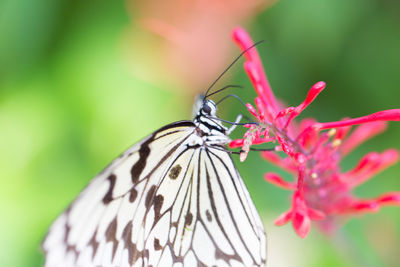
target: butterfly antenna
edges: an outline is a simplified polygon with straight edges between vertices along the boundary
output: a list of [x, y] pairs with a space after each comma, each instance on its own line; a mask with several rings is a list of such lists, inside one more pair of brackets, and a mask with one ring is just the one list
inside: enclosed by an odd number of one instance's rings
[[[250, 148], [250, 151], [260, 151], [258, 152], [267, 151], [274, 151], [274, 149], [272, 148], [260, 149], [256, 149]], [[230, 154], [240, 155], [243, 151], [244, 153], [244, 150], [236, 151], [234, 151], [227, 150], [227, 152], [229, 151]]]
[[[242, 150], [238, 151], [234, 151], [226, 149], [222, 147], [218, 148], [219, 147], [214, 147], [215, 149], [226, 152], [232, 154], [240, 155], [240, 154], [245, 151]], [[269, 150], [262, 150], [265, 151], [271, 151]], [[250, 150], [252, 150], [251, 147]]]
[[[238, 96], [234, 94], [229, 94], [231, 95], [228, 95], [223, 98], [216, 103], [216, 105], [220, 104], [223, 101], [230, 97], [234, 97], [235, 98], [247, 109], [246, 105], [245, 104]], [[245, 115], [242, 115], [244, 119], [248, 120], [249, 121], [253, 120], [252, 119]]]
[[210, 85], [205, 94], [206, 95], [208, 95], [209, 92], [212, 88], [220, 79], [239, 59], [249, 50], [265, 41], [263, 40], [257, 42], [248, 48], [246, 49], [237, 56], [231, 64], [220, 74], [214, 82]]
[[242, 117], [248, 121], [253, 121], [251, 118], [245, 115], [242, 115]]
[[204, 99], [205, 99], [222, 91], [229, 88], [243, 88], [243, 86], [237, 85], [228, 85], [224, 87], [220, 89], [219, 89], [216, 91], [209, 94], [205, 96], [204, 95]]
[[233, 125], [237, 125], [241, 126], [250, 124], [259, 125], [259, 123], [255, 122], [247, 122], [241, 123], [237, 122], [233, 122], [226, 120], [216, 117], [207, 116], [207, 118], [215, 122], [214, 120], [222, 121], [223, 122]]
[[246, 105], [237, 95], [233, 94], [229, 94], [218, 101], [216, 103], [217, 106], [219, 104], [228, 98], [230, 97], [234, 97], [236, 99], [247, 109]]

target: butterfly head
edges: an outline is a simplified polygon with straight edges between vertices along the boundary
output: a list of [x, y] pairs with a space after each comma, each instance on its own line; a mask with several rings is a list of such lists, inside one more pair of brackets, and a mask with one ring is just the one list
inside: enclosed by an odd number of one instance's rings
[[211, 100], [204, 100], [203, 104], [200, 110], [199, 111], [199, 115], [206, 116], [216, 117], [217, 107], [215, 103]]
[[200, 94], [196, 96], [195, 102], [193, 107], [193, 111], [192, 113], [194, 118], [195, 118], [199, 116], [209, 116], [216, 117], [217, 110], [217, 106], [215, 102], [206, 98], [204, 94]]
[[195, 103], [194, 110], [193, 109], [195, 116], [193, 121], [196, 125], [200, 131], [202, 135], [211, 136], [225, 136], [227, 129], [221, 122], [217, 115], [217, 106], [215, 102], [211, 100], [203, 98], [205, 96], [201, 96], [197, 98]]

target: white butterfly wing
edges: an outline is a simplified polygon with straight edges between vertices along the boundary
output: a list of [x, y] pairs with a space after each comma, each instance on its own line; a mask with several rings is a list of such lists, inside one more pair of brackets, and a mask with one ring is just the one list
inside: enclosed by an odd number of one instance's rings
[[[144, 248], [131, 248], [130, 245], [143, 244], [143, 240], [139, 243], [140, 236], [136, 234], [142, 226], [143, 217], [146, 210], [146, 197], [148, 192], [162, 177], [161, 172], [166, 170], [172, 155], [185, 139], [193, 133], [194, 127], [193, 122], [181, 122], [164, 127], [132, 147], [115, 160], [86, 187], [80, 195], [69, 207], [53, 224], [43, 244], [46, 255], [46, 266], [88, 266], [88, 262], [96, 266], [104, 265], [111, 260], [114, 247], [110, 249], [111, 244], [118, 244], [113, 239], [114, 226], [116, 226], [117, 240], [121, 240], [128, 235], [123, 229], [130, 221], [133, 227], [131, 234], [133, 239], [124, 242], [129, 251], [140, 252]], [[133, 258], [138, 257], [131, 253], [129, 257]]]
[[244, 185], [228, 153], [212, 147], [190, 147], [192, 137], [196, 136], [196, 128], [192, 122], [184, 121], [165, 126], [131, 148], [114, 161], [88, 185], [80, 195], [53, 224], [43, 244], [46, 255], [46, 266], [180, 266], [263, 266], [265, 261], [265, 234], [259, 217]]
[[[170, 190], [172, 195], [176, 196], [174, 201], [168, 205], [164, 202], [158, 224], [152, 229], [146, 241], [146, 248], [151, 256], [149, 260], [149, 266], [172, 266], [170, 262], [180, 262], [185, 266], [265, 266], [266, 241], [262, 223], [249, 196], [246, 188], [235, 167], [228, 153], [212, 147], [184, 152], [182, 156], [184, 162], [190, 162], [187, 166], [175, 180], [179, 184], [170, 186], [169, 181], [161, 184], [156, 194], [165, 195]], [[180, 157], [173, 166], [180, 166]]]

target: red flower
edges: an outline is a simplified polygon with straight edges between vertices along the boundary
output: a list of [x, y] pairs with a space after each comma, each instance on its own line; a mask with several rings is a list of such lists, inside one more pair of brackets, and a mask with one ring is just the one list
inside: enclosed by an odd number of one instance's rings
[[[248, 129], [242, 139], [235, 140], [230, 143], [230, 147], [242, 147], [240, 158], [242, 162], [246, 157], [251, 145], [272, 142], [278, 143], [274, 151], [282, 151], [288, 156], [283, 158], [276, 153], [271, 151], [261, 152], [263, 158], [293, 174], [295, 182], [287, 182], [276, 173], [265, 173], [265, 180], [277, 186], [294, 191], [290, 210], [282, 214], [274, 223], [279, 226], [291, 221], [296, 232], [301, 237], [306, 237], [309, 231], [312, 220], [319, 220], [319, 224], [326, 232], [331, 230], [336, 215], [351, 214], [365, 212], [377, 212], [382, 205], [395, 205], [400, 206], [400, 192], [387, 193], [373, 199], [358, 199], [352, 192], [354, 188], [363, 183], [382, 170], [397, 162], [399, 157], [399, 152], [394, 149], [389, 149], [381, 153], [373, 152], [366, 154], [351, 171], [342, 172], [339, 166], [339, 161], [361, 143], [385, 130], [387, 121], [400, 121], [400, 109], [385, 110], [362, 117], [332, 122], [320, 123], [313, 119], [303, 119], [298, 123], [293, 120], [325, 89], [325, 82], [318, 82], [311, 87], [305, 100], [296, 107], [282, 107], [281, 103], [275, 98], [267, 79], [257, 50], [253, 48], [246, 52], [244, 67], [258, 95], [255, 99], [255, 107], [248, 103], [246, 108], [257, 120], [257, 124], [245, 125]], [[233, 38], [242, 51], [254, 44], [245, 30], [237, 27], [233, 32]], [[350, 133], [350, 128], [355, 125], [360, 125]]]

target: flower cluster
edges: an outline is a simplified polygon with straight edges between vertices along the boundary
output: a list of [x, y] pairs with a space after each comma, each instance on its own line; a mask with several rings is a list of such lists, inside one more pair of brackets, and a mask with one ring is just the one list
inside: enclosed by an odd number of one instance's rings
[[[284, 107], [275, 97], [268, 82], [257, 49], [253, 48], [244, 53], [245, 59], [244, 68], [258, 95], [255, 99], [255, 107], [250, 104], [246, 105], [248, 110], [254, 117], [258, 124], [245, 125], [248, 129], [242, 139], [235, 140], [230, 143], [230, 148], [241, 147], [242, 151], [240, 158], [242, 162], [245, 158], [252, 145], [270, 142], [275, 143], [274, 151], [265, 151], [260, 153], [263, 158], [292, 174], [294, 178], [293, 182], [286, 181], [276, 173], [265, 173], [265, 180], [279, 187], [293, 191], [291, 208], [276, 219], [275, 224], [279, 226], [291, 221], [296, 232], [301, 237], [306, 237], [309, 231], [312, 220], [318, 220], [324, 230], [332, 230], [334, 218], [338, 215], [378, 211], [381, 206], [388, 205], [395, 205], [400, 206], [400, 192], [387, 193], [373, 199], [359, 199], [351, 192], [354, 188], [363, 183], [379, 172], [398, 161], [399, 153], [396, 149], [389, 149], [381, 153], [373, 152], [366, 154], [351, 171], [342, 172], [339, 166], [340, 160], [361, 143], [385, 130], [387, 121], [400, 121], [400, 109], [385, 110], [362, 117], [332, 122], [321, 123], [309, 118], [297, 122], [293, 120], [325, 89], [325, 82], [318, 82], [311, 87], [305, 100], [296, 107]], [[233, 32], [233, 38], [242, 51], [254, 44], [245, 30], [237, 27]], [[276, 151], [283, 151], [287, 156], [282, 158]], [[359, 125], [354, 130], [350, 131], [353, 125]]]

